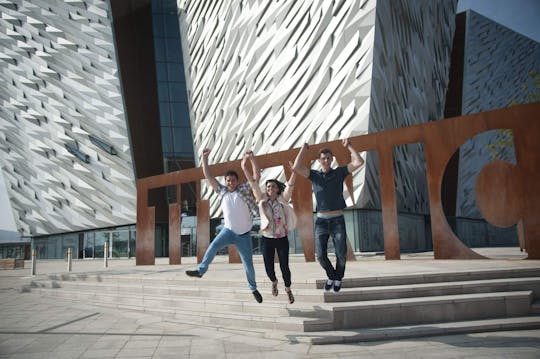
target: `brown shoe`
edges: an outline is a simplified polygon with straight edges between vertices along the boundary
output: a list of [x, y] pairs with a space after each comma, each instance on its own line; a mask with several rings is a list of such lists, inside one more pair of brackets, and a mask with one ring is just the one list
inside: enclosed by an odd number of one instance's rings
[[289, 304], [293, 304], [295, 300], [294, 296], [293, 295], [291, 290], [286, 290], [286, 292], [288, 296], [288, 298]]
[[272, 295], [274, 296], [278, 296], [278, 291], [277, 284], [278, 286], [278, 282], [277, 280], [273, 282], [272, 283]]

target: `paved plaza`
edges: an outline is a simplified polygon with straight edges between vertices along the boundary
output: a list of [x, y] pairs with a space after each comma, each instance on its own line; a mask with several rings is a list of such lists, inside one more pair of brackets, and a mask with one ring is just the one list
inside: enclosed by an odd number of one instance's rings
[[[191, 358], [250, 358], [507, 358], [540, 358], [540, 330], [529, 330], [482, 333], [336, 345], [314, 345], [281, 339], [270, 339], [253, 330], [234, 330], [221, 327], [187, 324], [172, 318], [142, 312], [116, 309], [39, 295], [19, 290], [30, 275], [29, 261], [23, 269], [0, 271], [0, 358]], [[375, 254], [359, 256], [357, 261], [348, 264], [347, 276], [401, 273], [436, 272], [450, 269], [462, 271], [496, 268], [539, 267], [540, 261], [522, 260], [523, 254], [516, 250], [486, 249], [484, 253], [496, 259], [465, 261], [444, 260], [434, 261], [429, 253], [404, 255], [400, 261], [385, 261], [383, 256]], [[107, 269], [100, 260], [73, 262], [73, 272], [86, 273], [104, 272], [125, 274], [150, 272], [155, 273], [181, 274], [195, 265], [194, 258], [183, 258], [183, 265], [168, 266], [165, 259], [158, 259], [155, 266], [134, 266], [134, 260], [111, 260]], [[293, 287], [295, 275], [297, 279], [322, 279], [322, 270], [317, 263], [304, 263], [301, 257], [292, 258]], [[239, 265], [226, 263], [226, 258], [219, 257], [208, 273], [207, 277], [224, 277], [238, 274]], [[66, 262], [50, 260], [37, 263], [38, 274], [65, 273], [67, 269]], [[258, 281], [265, 282], [262, 259], [256, 256], [255, 261]]]

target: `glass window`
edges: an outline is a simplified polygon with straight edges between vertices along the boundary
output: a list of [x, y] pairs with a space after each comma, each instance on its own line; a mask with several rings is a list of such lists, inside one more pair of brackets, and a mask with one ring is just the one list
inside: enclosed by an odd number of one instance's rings
[[36, 251], [36, 258], [39, 259], [46, 259], [47, 257], [47, 244], [46, 239], [34, 239], [34, 248]]
[[152, 17], [152, 27], [154, 32], [154, 36], [157, 37], [163, 37], [163, 19], [161, 15], [162, 14], [154, 14]]
[[[154, 40], [156, 48], [156, 69], [158, 81], [158, 89], [160, 104], [160, 115], [162, 142], [162, 152], [165, 157], [179, 157], [192, 159], [193, 155], [192, 141], [190, 128], [189, 111], [187, 104], [187, 95], [185, 73], [182, 55], [182, 46], [179, 29], [177, 4], [175, 0], [152, 0], [154, 24]], [[180, 154], [174, 151], [180, 149]], [[178, 128], [173, 130], [170, 126]]]
[[176, 62], [168, 62], [167, 65], [167, 70], [169, 78], [167, 79], [170, 81], [185, 83], [185, 78], [184, 69], [182, 65], [180, 63]]
[[169, 91], [171, 100], [172, 100], [180, 102], [185, 102], [187, 101], [185, 85], [184, 83], [176, 82], [169, 82]]
[[161, 134], [162, 146], [163, 152], [173, 152], [174, 150], [172, 137], [171, 128], [169, 127], [163, 127], [162, 125], [161, 130]]
[[128, 257], [129, 237], [129, 231], [125, 230], [120, 231], [116, 231], [112, 232], [112, 236], [111, 257]]
[[189, 128], [185, 127], [174, 127], [173, 130], [174, 141], [175, 153], [193, 154], [193, 140]]
[[169, 102], [160, 102], [159, 105], [160, 116], [160, 120], [161, 126], [170, 126], [171, 124], [170, 111], [169, 106]]
[[168, 64], [165, 62], [156, 62], [157, 74], [157, 80], [158, 82], [163, 81], [167, 81], [167, 70]]
[[158, 92], [159, 100], [162, 101], [169, 101], [169, 87], [167, 82], [158, 82]]
[[182, 102], [186, 104], [186, 114], [189, 114], [189, 111], [187, 107], [187, 100], [188, 102], [187, 96], [187, 92], [185, 83], [180, 83], [182, 87], [182, 90], [179, 92], [178, 101]]
[[86, 232], [84, 236], [83, 246], [84, 248], [83, 254], [83, 258], [94, 258], [94, 238], [95, 236], [94, 232]]
[[63, 236], [62, 243], [62, 251], [63, 257], [67, 258], [67, 254], [68, 248], [71, 248], [72, 252], [72, 258], [78, 258], [78, 234], [74, 233], [75, 234], [68, 234]]
[[162, 5], [164, 13], [165, 12], [174, 13], [176, 14], [177, 10], [176, 0], [162, 0]]
[[151, 1], [152, 7], [152, 12], [153, 14], [157, 13], [161, 13], [163, 11], [162, 6], [162, 1], [160, 0], [153, 0]]
[[188, 108], [186, 103], [177, 102], [173, 102], [170, 104], [171, 112], [171, 121], [173, 126], [189, 126], [189, 115]]
[[177, 62], [181, 61], [181, 46], [180, 39], [178, 38], [175, 38], [171, 39], [165, 39], [166, 53], [166, 61], [171, 62]]
[[136, 255], [136, 232], [135, 228], [131, 228], [133, 229], [130, 229], [129, 250], [129, 257], [135, 257]]
[[155, 257], [163, 257], [168, 256], [168, 224], [160, 224], [156, 223], [155, 232]]
[[46, 239], [47, 247], [47, 257], [45, 258], [52, 259], [60, 259], [64, 257], [63, 253], [62, 252], [62, 238], [59, 236], [51, 236]]
[[178, 18], [175, 11], [172, 13], [167, 13], [164, 15], [165, 31], [165, 36], [174, 38], [179, 39], [179, 27]]
[[105, 242], [109, 240], [109, 234], [110, 232], [106, 231], [108, 232], [96, 232], [95, 234], [94, 247], [94, 258], [103, 258], [104, 256], [104, 246]]
[[159, 62], [163, 62], [166, 61], [165, 45], [164, 41], [159, 39], [155, 39], [154, 44], [155, 57], [155, 61]]
[[[167, 203], [169, 204], [176, 203], [176, 186], [167, 186], [166, 189], [167, 199]], [[172, 172], [178, 169], [172, 169], [165, 172]], [[170, 161], [167, 162], [170, 163]]]

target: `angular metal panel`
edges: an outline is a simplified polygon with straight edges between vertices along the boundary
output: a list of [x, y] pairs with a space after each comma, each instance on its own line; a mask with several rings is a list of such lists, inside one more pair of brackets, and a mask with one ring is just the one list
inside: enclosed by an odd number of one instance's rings
[[91, 0], [72, 2], [33, 0], [0, 3], [0, 77], [2, 85], [0, 89], [0, 160], [17, 227], [26, 235], [41, 235], [131, 224], [135, 222], [136, 194], [135, 180], [115, 51], [110, 12], [107, 1]]

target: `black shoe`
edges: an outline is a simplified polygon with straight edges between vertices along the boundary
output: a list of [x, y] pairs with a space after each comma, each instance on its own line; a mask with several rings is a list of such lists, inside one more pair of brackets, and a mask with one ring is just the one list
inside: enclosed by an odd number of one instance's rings
[[336, 280], [335, 282], [334, 280], [334, 287], [333, 289], [335, 293], [339, 292], [341, 288], [341, 283], [342, 285], [341, 281]]
[[328, 278], [327, 282], [326, 282], [324, 287], [325, 291], [330, 291], [334, 285], [334, 281], [329, 279]]
[[201, 278], [203, 275], [197, 270], [186, 270], [185, 274], [191, 277], [196, 277]]
[[261, 294], [260, 294], [258, 290], [256, 290], [252, 292], [253, 295], [255, 299], [258, 303], [262, 303], [263, 299]]

